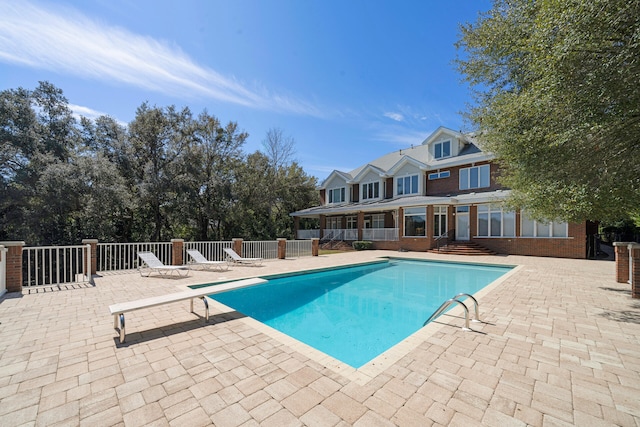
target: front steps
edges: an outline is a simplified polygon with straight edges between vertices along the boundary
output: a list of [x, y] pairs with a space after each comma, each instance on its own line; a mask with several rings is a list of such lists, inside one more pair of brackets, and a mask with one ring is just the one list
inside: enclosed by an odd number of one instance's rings
[[442, 246], [441, 246], [439, 250], [436, 247], [428, 252], [444, 254], [463, 255], [469, 256], [492, 255], [496, 255], [495, 252], [478, 244], [478, 243], [471, 241], [454, 241]]

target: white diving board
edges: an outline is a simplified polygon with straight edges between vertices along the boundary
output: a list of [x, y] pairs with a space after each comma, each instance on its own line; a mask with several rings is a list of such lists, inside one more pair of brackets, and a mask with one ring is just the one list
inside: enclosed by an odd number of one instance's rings
[[205, 320], [208, 321], [209, 315], [209, 307], [205, 296], [265, 283], [268, 280], [257, 278], [251, 278], [237, 281], [203, 287], [170, 294], [126, 302], [113, 304], [109, 306], [110, 313], [114, 316], [114, 329], [119, 329], [120, 333], [120, 341], [122, 344], [125, 340], [125, 320], [124, 313], [146, 308], [149, 308], [179, 301], [190, 300], [190, 310], [193, 314], [193, 300], [196, 298], [201, 298], [205, 305]]

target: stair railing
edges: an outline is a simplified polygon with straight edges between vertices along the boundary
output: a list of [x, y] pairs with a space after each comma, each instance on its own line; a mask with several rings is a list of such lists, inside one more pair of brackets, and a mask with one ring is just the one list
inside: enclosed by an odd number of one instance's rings
[[435, 239], [437, 250], [439, 253], [442, 242], [444, 241], [445, 245], [449, 243], [449, 240], [450, 236], [454, 235], [455, 231], [455, 230], [451, 229]]

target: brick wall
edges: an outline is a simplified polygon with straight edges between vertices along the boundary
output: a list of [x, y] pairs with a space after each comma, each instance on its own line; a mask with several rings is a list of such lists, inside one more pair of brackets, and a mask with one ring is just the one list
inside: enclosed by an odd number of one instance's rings
[[[466, 165], [447, 168], [441, 168], [442, 171], [446, 170], [450, 171], [450, 177], [434, 180], [427, 180], [427, 187], [426, 196], [443, 196], [451, 194], [465, 194], [475, 192], [495, 191], [496, 190], [504, 188], [496, 182], [496, 177], [499, 173], [499, 168], [497, 164], [491, 162], [490, 169], [490, 187], [475, 189], [463, 190], [459, 190], [459, 173], [460, 169], [467, 168], [471, 165]], [[490, 162], [479, 162], [473, 165], [476, 166], [480, 166]]]

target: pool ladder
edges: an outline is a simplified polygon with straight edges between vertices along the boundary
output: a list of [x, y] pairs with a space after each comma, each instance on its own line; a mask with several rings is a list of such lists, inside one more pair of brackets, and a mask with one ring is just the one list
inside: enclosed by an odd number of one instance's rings
[[453, 304], [457, 303], [463, 307], [465, 315], [465, 325], [461, 330], [467, 331], [471, 331], [469, 324], [469, 310], [465, 304], [461, 301], [460, 301], [459, 297], [468, 297], [473, 301], [474, 305], [475, 319], [473, 319], [473, 322], [481, 322], [479, 318], [479, 314], [478, 303], [476, 299], [471, 295], [466, 293], [459, 293], [454, 297], [446, 301], [424, 322], [423, 327], [433, 320], [434, 320], [442, 314], [443, 314], [446, 309]]

